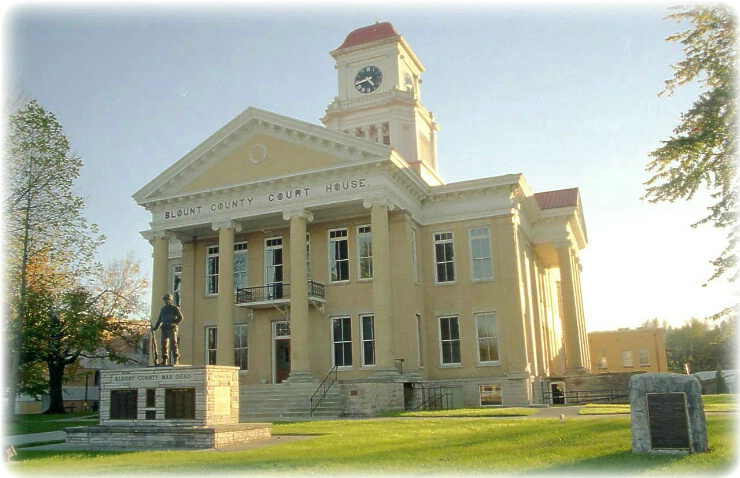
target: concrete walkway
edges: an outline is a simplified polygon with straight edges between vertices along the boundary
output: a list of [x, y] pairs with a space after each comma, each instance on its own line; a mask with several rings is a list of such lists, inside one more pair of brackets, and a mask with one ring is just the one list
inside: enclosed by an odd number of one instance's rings
[[32, 443], [36, 443], [52, 441], [65, 440], [66, 436], [65, 431], [61, 431], [27, 434], [22, 435], [6, 436], [3, 442], [6, 446], [13, 445], [23, 445]]

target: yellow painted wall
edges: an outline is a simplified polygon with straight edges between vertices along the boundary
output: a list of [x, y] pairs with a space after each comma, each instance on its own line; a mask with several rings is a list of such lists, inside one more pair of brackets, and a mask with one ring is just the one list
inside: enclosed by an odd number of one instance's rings
[[[668, 372], [665, 342], [665, 330], [661, 328], [641, 328], [637, 329], [628, 329], [606, 332], [593, 332], [588, 334], [591, 356], [592, 372], [596, 373], [641, 371], [648, 372]], [[623, 350], [631, 350], [633, 366], [624, 367], [623, 362]], [[648, 351], [649, 365], [640, 365], [640, 352], [642, 348]], [[603, 365], [602, 354], [606, 356], [606, 366]]]

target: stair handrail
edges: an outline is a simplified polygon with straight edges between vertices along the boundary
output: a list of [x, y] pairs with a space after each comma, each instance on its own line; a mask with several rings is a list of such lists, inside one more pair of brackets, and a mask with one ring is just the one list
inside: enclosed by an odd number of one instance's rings
[[[337, 367], [335, 364], [327, 374], [312, 395], [310, 399], [310, 404], [311, 408], [310, 412], [312, 417], [315, 411], [324, 399], [327, 393], [331, 388], [337, 381]], [[317, 394], [323, 390], [322, 394], [317, 400], [314, 406], [314, 400]], [[326, 385], [330, 378], [332, 380]]]

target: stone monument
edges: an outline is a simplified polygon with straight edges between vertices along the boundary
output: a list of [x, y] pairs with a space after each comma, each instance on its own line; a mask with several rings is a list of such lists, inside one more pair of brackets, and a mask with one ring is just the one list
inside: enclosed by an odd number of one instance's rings
[[632, 453], [690, 453], [707, 452], [709, 448], [700, 383], [694, 376], [666, 373], [646, 373], [632, 376], [629, 383], [629, 392], [631, 411]]
[[101, 371], [100, 410], [100, 426], [66, 428], [66, 443], [70, 448], [89, 449], [193, 449], [214, 448], [271, 438], [271, 424], [259, 424], [239, 423], [239, 391], [238, 368], [219, 366], [179, 366], [175, 367], [148, 367]]

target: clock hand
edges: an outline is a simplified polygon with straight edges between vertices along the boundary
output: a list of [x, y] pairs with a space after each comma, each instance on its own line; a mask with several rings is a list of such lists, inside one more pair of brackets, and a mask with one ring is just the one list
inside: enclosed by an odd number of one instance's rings
[[355, 85], [358, 85], [368, 81], [372, 84], [371, 77], [367, 77], [362, 80], [358, 81], [355, 82]]

